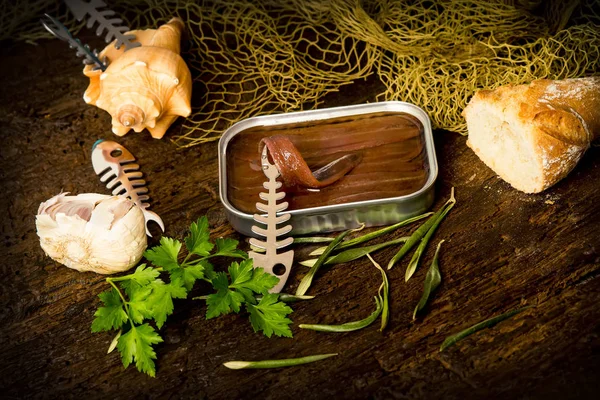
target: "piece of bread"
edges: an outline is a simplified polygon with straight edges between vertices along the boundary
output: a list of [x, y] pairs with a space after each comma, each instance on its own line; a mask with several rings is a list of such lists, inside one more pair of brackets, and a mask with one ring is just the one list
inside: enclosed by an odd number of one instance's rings
[[600, 137], [600, 76], [556, 81], [543, 79], [534, 81], [528, 85], [510, 85], [491, 90], [483, 90], [476, 93], [462, 113], [466, 120], [469, 134], [467, 143], [484, 163], [515, 188], [527, 193], [538, 193], [553, 185], [566, 176], [576, 165], [593, 140]]

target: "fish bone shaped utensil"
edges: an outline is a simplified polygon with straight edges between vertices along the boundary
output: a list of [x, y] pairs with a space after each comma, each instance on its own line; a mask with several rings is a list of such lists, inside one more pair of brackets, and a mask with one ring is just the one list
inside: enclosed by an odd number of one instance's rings
[[[279, 283], [269, 291], [275, 293], [280, 293], [289, 276], [293, 262], [294, 251], [290, 250], [280, 254], [276, 251], [293, 243], [292, 236], [278, 242], [277, 237], [288, 234], [292, 229], [292, 225], [287, 225], [277, 229], [277, 225], [288, 221], [291, 217], [290, 213], [277, 215], [290, 205], [286, 202], [276, 204], [285, 197], [285, 192], [276, 192], [283, 184], [275, 180], [281, 175], [276, 166], [270, 163], [268, 159], [268, 150], [266, 146], [262, 149], [261, 162], [263, 171], [268, 180], [263, 185], [268, 192], [259, 194], [260, 198], [268, 204], [256, 203], [257, 209], [267, 215], [254, 214], [254, 220], [266, 226], [265, 229], [255, 225], [251, 229], [255, 234], [265, 237], [264, 241], [253, 238], [250, 239], [250, 245], [267, 250], [264, 254], [250, 251], [248, 255], [254, 262], [254, 267], [261, 267], [267, 272], [279, 278]], [[276, 273], [276, 266], [281, 266], [285, 269], [282, 274]]]
[[87, 28], [91, 28], [97, 23], [96, 35], [101, 37], [106, 30], [105, 38], [106, 44], [116, 38], [115, 46], [118, 50], [123, 44], [126, 51], [133, 48], [141, 46], [141, 43], [135, 41], [136, 39], [135, 35], [125, 33], [130, 31], [129, 27], [122, 25], [123, 20], [119, 18], [114, 18], [115, 12], [109, 9], [105, 9], [106, 5], [102, 0], [91, 0], [88, 2], [81, 0], [65, 0], [65, 2], [78, 21], [82, 21], [87, 16]]
[[148, 222], [152, 220], [156, 222], [164, 233], [164, 224], [161, 218], [155, 213], [147, 209], [151, 206], [148, 202], [149, 198], [145, 180], [141, 179], [143, 175], [135, 158], [128, 150], [116, 142], [99, 140], [94, 144], [92, 152], [92, 163], [95, 173], [100, 177], [100, 181], [106, 184], [107, 188], [112, 191], [112, 195], [125, 195], [131, 199], [142, 211], [144, 215], [146, 223], [146, 232], [148, 236], [152, 236], [148, 228]]
[[86, 65], [94, 65], [94, 70], [100, 70], [105, 71], [107, 67], [106, 60], [100, 60], [99, 55], [96, 49], [91, 49], [87, 44], [83, 44], [79, 39], [75, 38], [65, 26], [56, 19], [46, 13], [40, 21], [45, 28], [48, 31], [57, 38], [67, 42], [71, 48], [77, 49], [76, 57], [84, 57], [82, 62]]

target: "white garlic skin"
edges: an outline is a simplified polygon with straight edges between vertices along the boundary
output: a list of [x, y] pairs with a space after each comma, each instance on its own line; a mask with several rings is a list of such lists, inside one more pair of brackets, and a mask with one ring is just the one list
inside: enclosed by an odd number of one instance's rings
[[91, 193], [69, 196], [64, 192], [40, 204], [36, 221], [37, 232], [42, 249], [54, 260], [70, 268], [80, 271], [91, 271], [101, 274], [112, 274], [128, 270], [139, 262], [147, 245], [144, 216], [141, 210], [130, 200], [122, 196], [111, 196]]

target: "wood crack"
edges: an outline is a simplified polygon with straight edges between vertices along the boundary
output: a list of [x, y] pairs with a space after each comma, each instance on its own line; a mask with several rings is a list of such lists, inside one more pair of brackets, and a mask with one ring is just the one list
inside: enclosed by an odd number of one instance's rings
[[434, 359], [438, 360], [443, 367], [444, 368], [452, 373], [457, 376], [460, 380], [474, 389], [478, 389], [478, 387], [473, 380], [467, 377], [465, 373], [461, 370], [453, 366], [449, 361], [445, 360], [442, 356], [434, 357]]

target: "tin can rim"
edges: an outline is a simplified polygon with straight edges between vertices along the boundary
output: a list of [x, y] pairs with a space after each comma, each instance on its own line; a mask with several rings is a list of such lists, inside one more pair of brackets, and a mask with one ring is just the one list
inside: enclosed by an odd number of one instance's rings
[[423, 133], [429, 169], [428, 179], [419, 190], [407, 195], [331, 205], [319, 206], [294, 210], [286, 210], [287, 214], [295, 215], [314, 214], [325, 214], [333, 212], [340, 212], [367, 205], [373, 206], [387, 204], [391, 202], [407, 201], [421, 196], [424, 192], [428, 191], [435, 182], [438, 174], [438, 167], [430, 118], [422, 108], [410, 103], [398, 101], [381, 102], [335, 107], [320, 109], [258, 116], [252, 117], [239, 121], [227, 129], [221, 137], [218, 144], [219, 194], [221, 201], [227, 212], [243, 219], [252, 219], [253, 215], [242, 212], [233, 206], [229, 201], [227, 193], [226, 153], [228, 144], [235, 135], [249, 128], [257, 126], [270, 126], [320, 120], [389, 111], [407, 113], [417, 118], [423, 126]]

